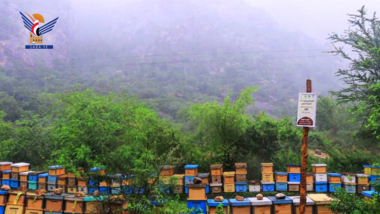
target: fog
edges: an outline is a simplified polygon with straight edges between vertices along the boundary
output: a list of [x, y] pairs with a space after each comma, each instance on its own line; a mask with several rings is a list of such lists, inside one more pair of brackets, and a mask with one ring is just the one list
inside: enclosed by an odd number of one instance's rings
[[[188, 102], [222, 101], [229, 93], [236, 97], [242, 88], [255, 85], [260, 87], [255, 96], [257, 105], [249, 111], [256, 112], [266, 109], [271, 114], [278, 116], [285, 114], [294, 115], [298, 92], [305, 90], [305, 79], [312, 78], [315, 91], [329, 97], [329, 91], [338, 89], [342, 84], [334, 74], [338, 69], [347, 67], [347, 63], [338, 56], [334, 56], [325, 52], [333, 49], [327, 38], [330, 32], [343, 33], [348, 27], [347, 14], [356, 12], [362, 5], [366, 5], [370, 13], [377, 10], [376, 0], [354, 1], [326, 1], [276, 0], [267, 1], [239, 0], [181, 0], [77, 1], [19, 1], [3, 0], [0, 10], [5, 19], [0, 24], [0, 91], [13, 96], [17, 90], [27, 93], [22, 99], [28, 100], [30, 96], [38, 97], [39, 93], [54, 93], [71, 90], [76, 86], [91, 87], [100, 92], [105, 93], [112, 91], [139, 95], [141, 99], [153, 102], [155, 107], [161, 114], [171, 119], [176, 118], [178, 110], [186, 106]], [[44, 36], [44, 44], [54, 45], [54, 50], [26, 50], [24, 45], [29, 45], [29, 33], [22, 21], [20, 13], [41, 13], [47, 22], [59, 16], [58, 22], [53, 30]]]

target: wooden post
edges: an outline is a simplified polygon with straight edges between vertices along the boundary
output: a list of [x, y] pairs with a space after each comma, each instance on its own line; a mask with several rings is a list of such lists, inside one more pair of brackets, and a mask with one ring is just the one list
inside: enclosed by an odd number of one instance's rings
[[[308, 149], [308, 137], [309, 127], [303, 127], [302, 144], [302, 155], [301, 172], [301, 176], [300, 195], [300, 203], [299, 212], [300, 214], [304, 214], [305, 213], [306, 199], [306, 183], [307, 169]], [[310, 79], [309, 78], [306, 82], [306, 93], [311, 93], [312, 91], [312, 83]]]

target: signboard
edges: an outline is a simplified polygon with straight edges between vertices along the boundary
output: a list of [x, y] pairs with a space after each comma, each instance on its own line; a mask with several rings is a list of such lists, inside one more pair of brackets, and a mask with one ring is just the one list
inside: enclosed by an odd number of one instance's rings
[[298, 104], [297, 125], [297, 126], [304, 127], [315, 127], [316, 115], [317, 95], [314, 93], [300, 93], [299, 95]]

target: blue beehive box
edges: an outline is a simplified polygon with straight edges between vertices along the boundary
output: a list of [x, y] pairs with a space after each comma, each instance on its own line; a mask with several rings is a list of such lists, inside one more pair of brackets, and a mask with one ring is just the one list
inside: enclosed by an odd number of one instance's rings
[[99, 187], [99, 192], [103, 194], [110, 194], [111, 192], [110, 187]]
[[363, 195], [368, 197], [373, 198], [373, 195], [378, 193], [374, 191], [363, 191], [362, 193]]
[[238, 192], [247, 192], [247, 182], [235, 182], [235, 191]]
[[193, 179], [197, 176], [184, 176], [185, 180], [185, 185], [188, 184], [192, 184], [193, 183]]
[[10, 179], [10, 187], [13, 189], [17, 189], [19, 186], [19, 180], [17, 179]]
[[188, 200], [187, 203], [188, 209], [191, 209], [192, 210], [191, 214], [195, 214], [202, 213], [206, 214], [207, 212], [207, 203], [206, 199], [205, 201], [194, 201]]
[[219, 202], [219, 201], [217, 202], [213, 199], [208, 199], [207, 202], [209, 209], [209, 213], [215, 213], [216, 206], [217, 208], [221, 203], [224, 211], [225, 209], [225, 213], [229, 213], [228, 212], [229, 201], [226, 199], [222, 200], [224, 201]]
[[58, 176], [48, 175], [48, 183], [54, 184], [52, 183], [57, 183], [58, 179]]
[[337, 190], [337, 189], [342, 187], [341, 183], [329, 183], [329, 192], [336, 192]]
[[371, 184], [380, 183], [380, 175], [370, 175], [369, 178], [369, 182], [373, 183]]
[[28, 189], [33, 190], [37, 190], [38, 188], [38, 182], [34, 181], [28, 181]]
[[122, 191], [126, 194], [132, 194], [133, 191], [131, 190], [133, 190], [131, 186], [122, 186]]
[[276, 191], [287, 191], [288, 188], [287, 183], [276, 183]]
[[99, 189], [97, 188], [90, 187], [88, 191], [89, 191], [90, 194], [92, 194], [97, 190]]
[[278, 199], [274, 196], [268, 196], [268, 197], [273, 203], [273, 213], [280, 213], [278, 212], [285, 213], [292, 213], [292, 206], [288, 206], [289, 210], [283, 210], [288, 207], [282, 207], [281, 210], [278, 210], [278, 206], [276, 205], [282, 206], [280, 205], [291, 204], [293, 203], [293, 200], [291, 198], [287, 197], [286, 197], [283, 199]]
[[5, 185], [10, 186], [10, 180], [8, 179], [2, 179], [2, 185]]
[[0, 214], [4, 214], [5, 212], [5, 206], [0, 206]]
[[315, 192], [327, 192], [327, 182], [315, 182]]
[[275, 191], [275, 182], [265, 182], [261, 181], [262, 187], [262, 189], [264, 192]]
[[288, 174], [289, 178], [289, 182], [300, 182], [301, 180], [301, 174], [297, 173], [290, 173]]
[[8, 191], [0, 190], [0, 195], [4, 195], [2, 197], [2, 201], [0, 201], [0, 204], [6, 204], [7, 200], [7, 197]]

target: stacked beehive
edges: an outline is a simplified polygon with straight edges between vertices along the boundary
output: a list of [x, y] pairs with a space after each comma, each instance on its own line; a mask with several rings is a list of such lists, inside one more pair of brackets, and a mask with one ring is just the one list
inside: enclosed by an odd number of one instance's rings
[[12, 190], [8, 192], [8, 199], [7, 201], [5, 213], [8, 214], [24, 214], [24, 206], [25, 192], [23, 192], [15, 190]]
[[35, 194], [36, 193], [26, 193], [25, 206], [25, 214], [43, 214], [44, 198], [44, 196]]
[[207, 185], [206, 183], [194, 184], [193, 182], [194, 178], [198, 175], [198, 165], [186, 165], [185, 168], [185, 182], [188, 194], [187, 203], [189, 209], [193, 209], [193, 208], [197, 209], [201, 208], [202, 209], [202, 213], [206, 214], [207, 210], [206, 209], [207, 204], [206, 189]]
[[288, 179], [289, 177], [288, 183], [288, 187], [289, 191], [293, 191], [296, 192], [300, 191], [301, 172], [301, 165], [292, 164], [288, 164], [287, 167]]
[[162, 191], [167, 191], [165, 192], [170, 193], [169, 185], [170, 179], [174, 174], [174, 166], [168, 165], [164, 165], [163, 167], [162, 165], [162, 170], [160, 172], [160, 180], [163, 181], [164, 184], [162, 188], [161, 187]]
[[247, 192], [247, 164], [245, 163], [235, 163], [235, 173], [236, 179], [235, 186], [236, 192]]
[[28, 187], [29, 174], [35, 172], [33, 171], [25, 171], [27, 172], [23, 172], [19, 173], [20, 186], [22, 186], [20, 187], [24, 186]]
[[84, 211], [84, 197], [76, 197], [71, 195], [69, 196], [65, 196], [64, 199], [64, 213], [67, 214], [82, 214]]
[[58, 188], [62, 188], [63, 192], [66, 193], [67, 191], [67, 186], [68, 176], [69, 175], [66, 174], [62, 175], [58, 177], [57, 186]]
[[48, 174], [49, 173], [40, 173], [42, 174], [38, 174], [38, 189], [43, 190], [41, 189], [47, 190]]
[[273, 177], [273, 163], [261, 163], [261, 168], [262, 178], [261, 182], [262, 186], [262, 190], [265, 191], [274, 191], [275, 189], [275, 183]]
[[342, 175], [338, 173], [327, 173], [329, 185], [328, 184], [329, 188], [329, 192], [336, 192], [337, 190], [337, 188], [341, 188], [342, 187], [341, 183], [341, 179]]
[[306, 180], [306, 191], [313, 192], [314, 190], [314, 174], [312, 173], [307, 173]]
[[12, 162], [1, 162], [2, 165], [0, 165], [1, 171], [2, 185], [6, 185], [10, 186], [11, 170], [11, 166]]
[[185, 193], [188, 193], [188, 184], [192, 184], [193, 183], [193, 179], [198, 175], [198, 165], [186, 165], [185, 168]]
[[315, 188], [315, 192], [327, 192], [327, 164], [312, 164], [312, 169], [314, 174]]
[[4, 214], [7, 201], [8, 191], [6, 191], [0, 190], [0, 214]]
[[178, 193], [180, 194], [184, 192], [184, 180], [185, 174], [174, 174], [173, 177], [176, 177], [177, 181], [176, 185], [175, 186], [174, 193]]
[[45, 209], [44, 207], [45, 214], [50, 213], [55, 214], [59, 214], [63, 213], [64, 209], [64, 197], [69, 195], [64, 193], [63, 193], [60, 195], [54, 195], [53, 191], [49, 193], [45, 193]]
[[371, 175], [369, 177], [370, 184], [371, 186], [371, 190], [374, 190], [374, 186], [375, 184], [379, 184], [380, 182], [380, 166], [371, 166]]
[[25, 172], [29, 171], [29, 167], [30, 165], [29, 163], [25, 163], [21, 162], [22, 163], [16, 163], [11, 165], [11, 171], [10, 186], [12, 189], [16, 189], [19, 187], [20, 183], [20, 174], [21, 172]]
[[28, 174], [28, 189], [33, 190], [37, 190], [38, 188], [38, 175], [46, 172], [38, 171], [34, 171], [36, 172], [32, 172]]
[[110, 194], [111, 192], [111, 182], [110, 184], [109, 180], [103, 180], [99, 182], [99, 192], [103, 194]]
[[222, 191], [222, 184], [223, 166], [222, 164], [214, 164], [210, 166], [211, 172], [211, 185], [210, 183], [211, 188], [211, 192], [214, 193], [221, 193]]
[[59, 177], [65, 174], [65, 170], [63, 166], [59, 165], [54, 165], [56, 166], [49, 166], [48, 169], [48, 174], [47, 191], [53, 192], [57, 187]]
[[369, 190], [368, 185], [369, 182], [368, 181], [369, 175], [367, 174], [358, 174], [356, 175], [357, 179], [357, 193], [361, 194], [363, 191], [367, 191]]
[[231, 172], [223, 172], [223, 180], [224, 188], [224, 192], [235, 192], [235, 172], [233, 171], [229, 171]]
[[105, 173], [105, 172], [104, 168], [96, 167], [94, 167], [90, 169], [90, 174], [92, 174], [93, 176], [90, 175], [89, 182], [89, 187], [88, 191], [91, 195], [92, 194], [97, 190], [99, 190], [99, 181], [96, 180], [95, 177], [100, 175], [104, 175]]
[[344, 188], [347, 193], [356, 193], [356, 174], [352, 173], [342, 173], [341, 180], [342, 183]]
[[[69, 172], [68, 175], [68, 189], [71, 188], [74, 190], [76, 189], [80, 192], [85, 192], [83, 193], [88, 194], [88, 187], [86, 179], [82, 177], [78, 177], [73, 173]], [[84, 172], [84, 170], [83, 168], [79, 168], [79, 169], [78, 176], [79, 174]]]
[[[114, 194], [119, 194], [121, 190], [122, 178], [124, 177], [120, 174], [117, 174], [112, 176], [111, 193]], [[79, 188], [78, 186], [78, 190], [79, 192]]]
[[276, 181], [276, 191], [287, 191], [288, 183], [288, 173], [286, 172], [276, 172], [275, 175], [276, 173], [275, 177]]
[[260, 187], [260, 183], [258, 181], [254, 180], [250, 180], [249, 183], [249, 192], [260, 192], [261, 188]]

